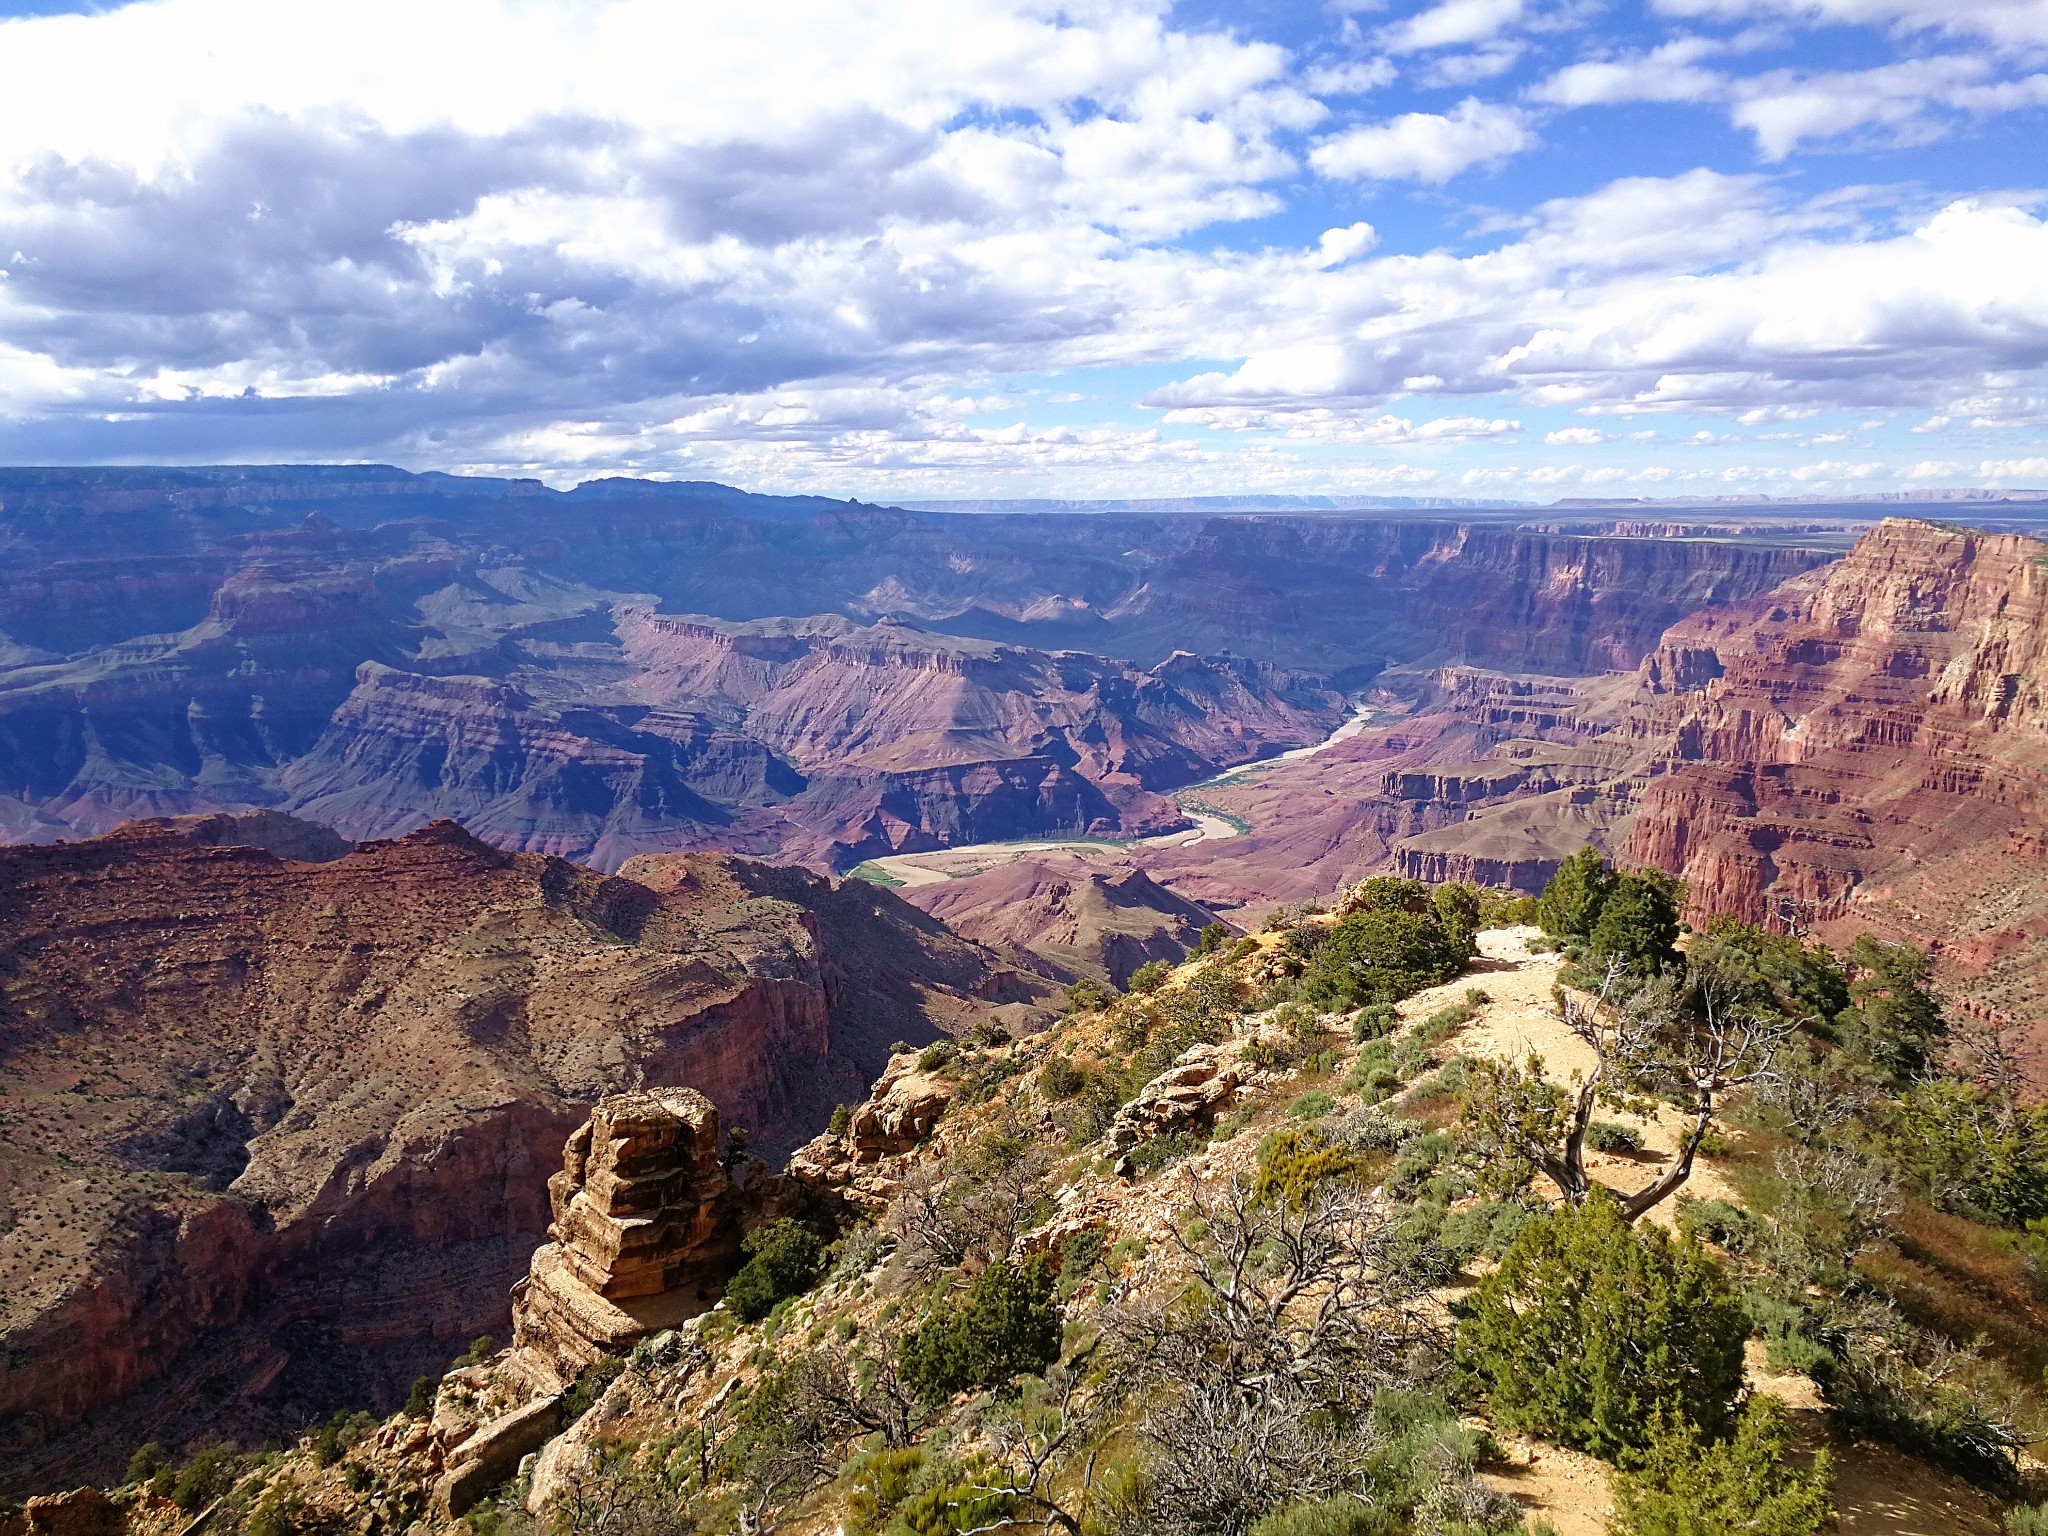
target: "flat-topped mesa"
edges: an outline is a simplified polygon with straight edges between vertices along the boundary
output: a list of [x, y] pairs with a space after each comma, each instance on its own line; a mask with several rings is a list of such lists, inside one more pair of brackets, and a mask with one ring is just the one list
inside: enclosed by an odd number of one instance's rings
[[536, 1393], [558, 1392], [604, 1355], [622, 1353], [647, 1333], [678, 1324], [710, 1308], [717, 1296], [715, 1278], [737, 1252], [736, 1193], [717, 1157], [719, 1114], [708, 1098], [690, 1089], [659, 1089], [606, 1096], [565, 1143], [563, 1169], [550, 1178], [551, 1240], [535, 1251], [527, 1277], [513, 1288], [514, 1369]]

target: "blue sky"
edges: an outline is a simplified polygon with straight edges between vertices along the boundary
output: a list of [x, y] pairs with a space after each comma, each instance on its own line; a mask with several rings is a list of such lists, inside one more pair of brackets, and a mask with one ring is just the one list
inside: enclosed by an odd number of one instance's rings
[[1504, 498], [1839, 493], [2048, 483], [2048, 0], [1341, 0], [1341, 4], [969, 1], [680, 7], [669, 0], [167, 0], [86, 7], [0, 2], [0, 462], [368, 459], [574, 480], [621, 471], [879, 499], [1301, 492]]

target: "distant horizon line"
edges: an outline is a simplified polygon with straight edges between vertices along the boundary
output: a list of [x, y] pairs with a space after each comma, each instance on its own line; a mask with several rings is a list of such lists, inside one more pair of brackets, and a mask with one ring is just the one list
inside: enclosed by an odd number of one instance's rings
[[411, 479], [449, 480], [535, 488], [535, 492], [568, 495], [609, 484], [687, 489], [699, 487], [773, 499], [803, 499], [934, 512], [1077, 512], [1101, 510], [1397, 511], [1612, 512], [1684, 510], [1737, 511], [1745, 509], [1818, 510], [1834, 507], [1885, 507], [2048, 503], [2048, 488], [1932, 487], [1922, 490], [1771, 496], [1753, 493], [1659, 497], [1562, 497], [1549, 502], [1487, 498], [1381, 495], [1369, 493], [1253, 491], [1151, 496], [1080, 496], [914, 495], [884, 499], [810, 491], [756, 490], [724, 481], [610, 470], [559, 490], [538, 477], [479, 471], [415, 470], [377, 460], [335, 460], [311, 462], [220, 462], [200, 464], [0, 464], [0, 490], [15, 476], [211, 476], [235, 472], [283, 476], [353, 471], [383, 472]]

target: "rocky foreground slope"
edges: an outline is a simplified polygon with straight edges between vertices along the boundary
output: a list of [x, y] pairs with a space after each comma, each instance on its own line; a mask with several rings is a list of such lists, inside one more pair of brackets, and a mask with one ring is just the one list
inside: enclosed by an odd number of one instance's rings
[[12, 1479], [93, 1471], [171, 1425], [211, 1426], [257, 1436], [334, 1405], [391, 1401], [424, 1360], [503, 1323], [507, 1293], [548, 1224], [546, 1172], [589, 1103], [606, 1093], [689, 1084], [770, 1150], [806, 1136], [838, 1101], [857, 1101], [899, 1038], [917, 1042], [997, 1016], [1028, 1024], [1048, 985], [877, 889], [716, 855], [668, 855], [610, 877], [547, 857], [502, 853], [445, 822], [317, 864], [219, 841], [232, 827], [136, 825], [88, 842], [0, 849], [0, 1460]]

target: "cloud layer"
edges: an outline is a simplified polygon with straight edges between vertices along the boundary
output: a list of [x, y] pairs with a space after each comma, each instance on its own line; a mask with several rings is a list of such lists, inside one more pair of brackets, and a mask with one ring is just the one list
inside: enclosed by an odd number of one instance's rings
[[[676, 6], [666, 0], [156, 1], [0, 26], [0, 455], [30, 460], [372, 457], [573, 477], [618, 468], [865, 494], [1502, 486], [1669, 482], [1744, 469], [1748, 483], [1859, 487], [1947, 462], [1973, 482], [2037, 461], [2048, 334], [2048, 232], [2028, 187], [1786, 177], [1796, 156], [1932, 145], [2048, 105], [2048, 4], [2040, 0], [1658, 0], [1645, 35], [1603, 35], [1590, 8], [1525, 0], [1438, 0], [1353, 14], [1303, 43], [1189, 28], [1153, 0]], [[1746, 135], [1751, 164], [1601, 175], [1560, 191], [1556, 142], [1604, 111], [1688, 112]], [[1896, 57], [1857, 68], [1785, 41], [1841, 25], [1862, 28]], [[1882, 413], [1838, 429], [1856, 455], [1755, 430], [1806, 413]], [[1674, 446], [1727, 421], [1716, 469], [1684, 462]], [[1945, 432], [1985, 451], [1930, 457], [1925, 434]]]

